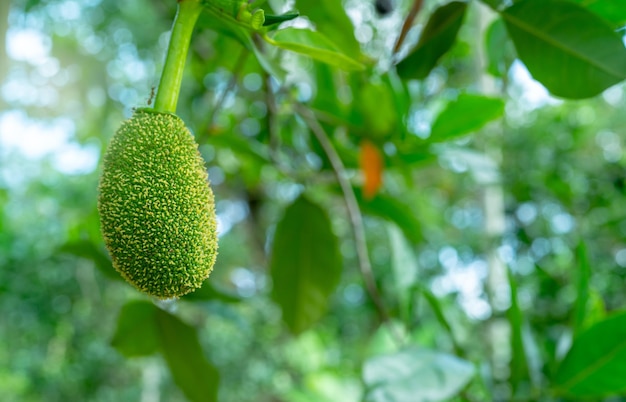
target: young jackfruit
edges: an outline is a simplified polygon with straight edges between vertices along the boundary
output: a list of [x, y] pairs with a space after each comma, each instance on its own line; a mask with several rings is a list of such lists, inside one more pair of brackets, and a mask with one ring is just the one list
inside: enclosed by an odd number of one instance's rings
[[124, 122], [114, 136], [104, 157], [104, 165], [99, 187], [98, 207], [101, 219], [101, 229], [114, 266], [127, 281], [140, 290], [161, 299], [181, 296], [198, 288], [209, 275], [215, 262], [217, 251], [216, 221], [213, 194], [209, 186], [208, 177], [198, 146], [180, 118], [173, 114], [156, 112], [149, 109], [138, 109], [130, 119]]

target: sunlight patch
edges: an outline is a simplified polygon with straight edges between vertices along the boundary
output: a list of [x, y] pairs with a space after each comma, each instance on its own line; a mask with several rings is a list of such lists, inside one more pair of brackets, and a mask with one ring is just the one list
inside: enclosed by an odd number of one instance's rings
[[11, 59], [19, 61], [25, 61], [35, 65], [41, 64], [47, 60], [51, 47], [51, 39], [35, 29], [9, 29], [7, 33], [7, 53]]

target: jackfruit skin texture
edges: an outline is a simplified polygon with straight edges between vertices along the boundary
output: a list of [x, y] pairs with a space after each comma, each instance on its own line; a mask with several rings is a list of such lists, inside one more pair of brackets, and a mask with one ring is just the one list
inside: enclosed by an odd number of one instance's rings
[[182, 296], [200, 287], [212, 270], [217, 254], [216, 220], [213, 194], [209, 186], [208, 176], [196, 142], [180, 118], [173, 114], [156, 112], [150, 109], [138, 109], [130, 119], [125, 121], [114, 135], [104, 157], [103, 170], [99, 186], [98, 206], [101, 222], [101, 230], [115, 268], [130, 283], [141, 291], [161, 299], [165, 299]]

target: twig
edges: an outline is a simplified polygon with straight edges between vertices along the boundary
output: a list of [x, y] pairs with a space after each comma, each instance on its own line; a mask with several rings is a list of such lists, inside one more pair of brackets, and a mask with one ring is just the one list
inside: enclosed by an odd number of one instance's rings
[[418, 14], [421, 9], [424, 0], [414, 0], [412, 7], [409, 13], [404, 21], [400, 34], [394, 46], [393, 54], [397, 54], [404, 41], [408, 32], [412, 26], [414, 21]]
[[391, 333], [398, 345], [404, 345], [403, 336], [397, 332], [385, 307], [375, 281], [368, 253], [362, 217], [359, 206], [351, 185], [347, 177], [345, 168], [340, 158], [326, 134], [313, 113], [308, 109], [300, 104], [296, 104], [296, 110], [303, 118], [317, 139], [320, 143], [330, 162], [337, 180], [341, 188], [348, 213], [355, 241], [359, 268], [365, 284], [367, 292], [374, 303], [381, 318], [389, 327]]

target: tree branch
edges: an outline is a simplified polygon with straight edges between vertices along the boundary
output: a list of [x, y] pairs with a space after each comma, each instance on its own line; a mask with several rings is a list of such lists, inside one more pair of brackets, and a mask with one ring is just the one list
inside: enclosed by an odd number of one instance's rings
[[341, 188], [348, 213], [351, 226], [355, 240], [359, 269], [362, 276], [368, 293], [375, 305], [380, 317], [389, 327], [391, 333], [398, 345], [404, 345], [403, 336], [396, 330], [384, 305], [379, 291], [374, 278], [368, 253], [364, 228], [361, 214], [359, 206], [351, 185], [347, 177], [346, 170], [340, 158], [325, 132], [312, 112], [307, 108], [300, 104], [296, 104], [296, 109], [299, 115], [303, 118], [310, 129], [321, 145], [330, 162], [337, 180]]
[[393, 54], [397, 54], [405, 39], [408, 32], [412, 26], [414, 21], [422, 7], [423, 0], [414, 0], [412, 7], [409, 13], [404, 21], [400, 34], [394, 46]]

